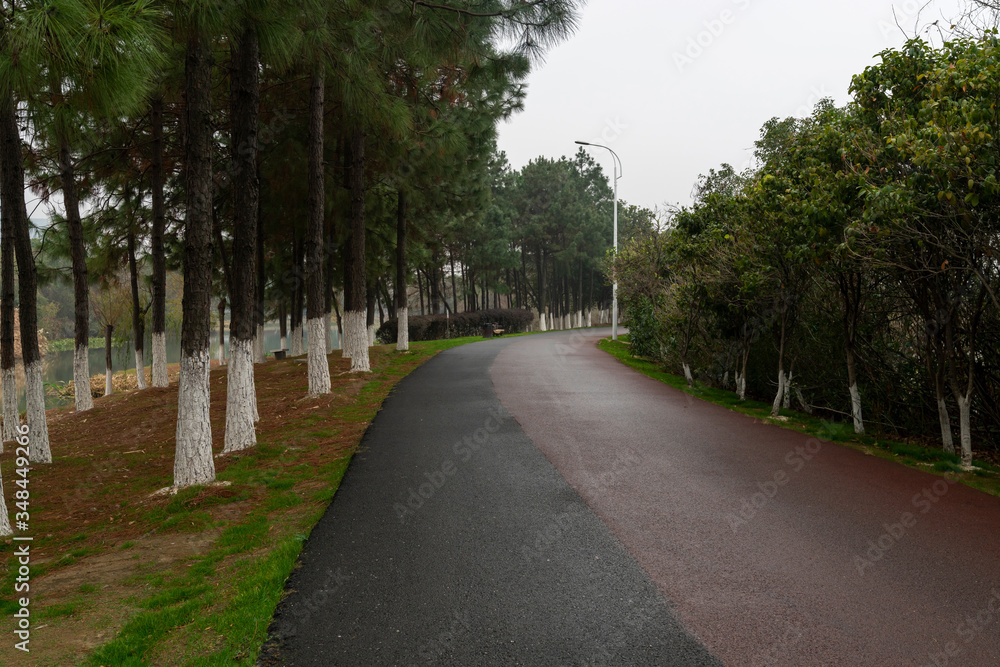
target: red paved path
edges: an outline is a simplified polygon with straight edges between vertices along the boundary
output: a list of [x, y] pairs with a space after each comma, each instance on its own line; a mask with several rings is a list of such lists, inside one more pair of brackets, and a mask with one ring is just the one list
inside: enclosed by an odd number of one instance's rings
[[[833, 444], [820, 442], [695, 399], [626, 368], [594, 345], [607, 331], [526, 337], [503, 350], [490, 370], [499, 397], [534, 442], [625, 545], [676, 607], [683, 623], [728, 665], [1000, 665], [1000, 499]], [[872, 551], [867, 567], [861, 560], [880, 539], [885, 552]], [[774, 497], [757, 496], [758, 510], [749, 505], [762, 488]], [[745, 523], [735, 521], [743, 508]]]

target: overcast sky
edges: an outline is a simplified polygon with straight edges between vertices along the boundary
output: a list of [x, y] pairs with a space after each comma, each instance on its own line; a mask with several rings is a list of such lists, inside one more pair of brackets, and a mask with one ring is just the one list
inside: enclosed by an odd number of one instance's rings
[[[760, 128], [770, 117], [805, 116], [823, 96], [846, 104], [851, 77], [877, 61], [876, 54], [906, 41], [896, 21], [912, 36], [915, 26], [958, 16], [964, 0], [756, 0], [703, 0], [699, 2], [672, 0], [588, 0], [576, 35], [553, 49], [530, 77], [525, 110], [500, 127], [499, 144], [515, 169], [540, 155], [554, 158], [575, 153], [575, 139], [609, 145], [623, 162], [623, 177], [619, 182], [619, 197], [646, 207], [690, 203], [690, 193], [698, 175], [727, 161], [739, 169], [748, 165]], [[591, 148], [592, 154], [611, 175], [611, 156], [607, 150]]]

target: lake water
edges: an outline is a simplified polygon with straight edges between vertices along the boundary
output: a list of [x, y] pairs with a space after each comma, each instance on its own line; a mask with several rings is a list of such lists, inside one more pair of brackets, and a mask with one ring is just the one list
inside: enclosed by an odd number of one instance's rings
[[[67, 382], [73, 379], [73, 350], [51, 352], [43, 357], [43, 383]], [[135, 355], [131, 343], [125, 347], [113, 349], [112, 358], [114, 372], [135, 368]], [[89, 350], [90, 375], [105, 375], [105, 352], [103, 348]], [[180, 358], [180, 337], [167, 335], [167, 364], [179, 363]], [[265, 327], [265, 348], [269, 355], [274, 350], [279, 348], [280, 340], [279, 330], [276, 325], [272, 327]], [[23, 371], [18, 371], [19, 409], [25, 410], [25, 400], [23, 382]], [[53, 396], [47, 395], [46, 400], [47, 407], [57, 407], [71, 401]], [[211, 345], [211, 358], [215, 361], [218, 356], [218, 334], [216, 330]], [[146, 356], [145, 362], [148, 367], [151, 362], [151, 351], [149, 341], [144, 352]], [[332, 330], [335, 346], [339, 348], [339, 340], [335, 325]], [[228, 330], [227, 332], [227, 354], [228, 352]]]

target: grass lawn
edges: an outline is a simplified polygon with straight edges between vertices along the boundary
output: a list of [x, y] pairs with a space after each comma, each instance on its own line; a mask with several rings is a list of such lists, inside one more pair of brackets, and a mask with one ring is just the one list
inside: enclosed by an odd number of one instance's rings
[[994, 462], [978, 459], [972, 461], [977, 470], [969, 472], [961, 470], [959, 456], [917, 443], [907, 443], [876, 436], [856, 436], [851, 423], [833, 422], [817, 418], [792, 410], [781, 410], [777, 419], [771, 417], [771, 404], [752, 400], [740, 401], [735, 392], [697, 385], [689, 388], [684, 377], [664, 372], [662, 368], [649, 359], [634, 357], [627, 343], [627, 336], [616, 342], [606, 339], [599, 341], [598, 347], [633, 369], [691, 395], [769, 423], [855, 448], [867, 454], [894, 460], [908, 466], [946, 476], [993, 495], [1000, 496], [1000, 468]]
[[[0, 571], [4, 594], [0, 603], [0, 633], [9, 638], [0, 644], [0, 665], [254, 665], [274, 610], [306, 537], [330, 503], [364, 432], [395, 383], [441, 350], [481, 339], [465, 338], [411, 344], [411, 353], [397, 353], [392, 345], [371, 347], [372, 374], [353, 376], [338, 351], [330, 356], [333, 393], [321, 398], [307, 398], [306, 357], [255, 366], [259, 410], [258, 447], [239, 454], [216, 458], [217, 484], [183, 490], [179, 494], [157, 493], [172, 483], [177, 397], [176, 381], [168, 388], [126, 392], [95, 400], [95, 409], [78, 415], [68, 406], [48, 411], [54, 464], [30, 469], [30, 523], [31, 549], [30, 610], [31, 626], [30, 655], [13, 648], [16, 563], [11, 540], [0, 543]], [[225, 367], [211, 371], [211, 416], [216, 453], [222, 450], [226, 388]], [[1, 457], [8, 510], [14, 513], [14, 448], [9, 443]]]

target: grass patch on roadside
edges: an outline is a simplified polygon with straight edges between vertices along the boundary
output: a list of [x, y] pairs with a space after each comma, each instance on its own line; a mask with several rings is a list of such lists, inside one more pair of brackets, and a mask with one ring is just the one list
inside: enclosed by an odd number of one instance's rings
[[[365, 430], [397, 382], [442, 350], [483, 339], [469, 338], [412, 343], [409, 353], [397, 353], [393, 346], [371, 347], [372, 374], [353, 376], [338, 352], [330, 356], [333, 394], [308, 398], [305, 356], [256, 366], [259, 411], [258, 446], [240, 453], [215, 457], [217, 484], [185, 489], [174, 495], [153, 493], [171, 484], [177, 387], [127, 392], [96, 400], [94, 410], [78, 414], [66, 407], [49, 411], [54, 464], [32, 468], [32, 616], [46, 625], [32, 635], [31, 656], [38, 665], [254, 665], [271, 619], [304, 542], [334, 496]], [[217, 455], [222, 447], [225, 416], [225, 369], [211, 370], [213, 440]], [[16, 571], [12, 542], [0, 543], [0, 571], [5, 592], [12, 592]], [[7, 594], [0, 604], [0, 627], [9, 633], [16, 604]], [[13, 647], [0, 645], [0, 664], [17, 664]], [[11, 448], [3, 456], [3, 472], [11, 474]]]
[[828, 421], [792, 410], [780, 409], [778, 419], [771, 417], [771, 404], [750, 400], [740, 401], [735, 392], [698, 385], [689, 387], [684, 377], [665, 372], [659, 365], [649, 359], [632, 356], [629, 346], [622, 340], [601, 339], [598, 343], [598, 347], [629, 367], [647, 376], [700, 399], [705, 400], [771, 424], [849, 446], [868, 454], [895, 461], [913, 468], [943, 475], [995, 496], [1000, 496], [1000, 468], [986, 461], [974, 458], [973, 465], [978, 469], [971, 472], [962, 470], [959, 457], [942, 450], [918, 444], [901, 442], [868, 435], [860, 436], [856, 435], [851, 424]]

